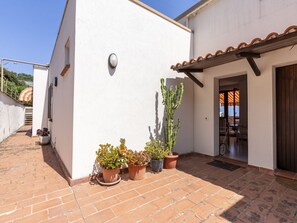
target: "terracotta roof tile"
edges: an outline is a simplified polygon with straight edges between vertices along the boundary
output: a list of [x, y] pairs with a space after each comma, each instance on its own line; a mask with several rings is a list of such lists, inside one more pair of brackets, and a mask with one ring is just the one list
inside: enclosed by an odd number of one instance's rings
[[190, 62], [191, 65], [193, 63], [196, 62], [196, 59], [191, 59]]
[[176, 69], [186, 65], [196, 63], [194, 62], [199, 62], [203, 60], [206, 60], [210, 58], [219, 56], [226, 53], [231, 52], [235, 50], [243, 49], [246, 47], [260, 43], [264, 41], [273, 39], [279, 37], [279, 36], [288, 34], [293, 32], [297, 32], [297, 26], [295, 25], [294, 25], [287, 28], [286, 29], [283, 33], [279, 34], [275, 32], [272, 32], [267, 35], [265, 39], [262, 39], [258, 37], [253, 39], [250, 43], [242, 42], [235, 48], [232, 46], [227, 47], [225, 51], [219, 50], [217, 50], [215, 54], [209, 53], [204, 57], [200, 56], [196, 59], [192, 59], [188, 62], [189, 61], [185, 61], [181, 64], [182, 63], [177, 63], [176, 65], [172, 65], [171, 68], [172, 69]]
[[212, 57], [214, 56], [210, 53], [209, 53], [204, 57], [207, 59]]
[[243, 42], [239, 44], [237, 48], [238, 49], [240, 49], [246, 47], [248, 44], [244, 42]]
[[273, 33], [268, 34], [266, 38], [265, 39], [265, 40], [269, 40], [275, 38], [279, 36], [279, 34], [275, 32], [271, 32]]

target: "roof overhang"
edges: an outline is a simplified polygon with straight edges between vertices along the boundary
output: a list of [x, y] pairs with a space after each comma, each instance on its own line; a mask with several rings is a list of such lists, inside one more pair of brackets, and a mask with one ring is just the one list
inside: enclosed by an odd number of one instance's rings
[[201, 72], [205, 69], [221, 65], [243, 59], [247, 59], [256, 76], [260, 76], [261, 72], [258, 67], [254, 59], [256, 58], [260, 58], [262, 54], [266, 53], [283, 48], [291, 46], [293, 47], [297, 42], [297, 26], [291, 26], [286, 29], [284, 33], [280, 34], [274, 32], [269, 34], [263, 41], [259, 38], [255, 38], [250, 44], [244, 43], [239, 44], [237, 48], [232, 47], [228, 47], [225, 51], [218, 50], [214, 55], [208, 54], [204, 57], [198, 57], [197, 60], [192, 58], [189, 62], [185, 61], [172, 66], [170, 68], [178, 72], [183, 72], [197, 84], [203, 88], [203, 84], [192, 75], [191, 72]]

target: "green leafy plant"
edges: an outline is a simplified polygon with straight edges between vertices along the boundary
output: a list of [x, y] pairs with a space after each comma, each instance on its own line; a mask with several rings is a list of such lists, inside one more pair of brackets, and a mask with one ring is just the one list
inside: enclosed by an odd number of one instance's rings
[[126, 154], [127, 163], [131, 165], [140, 166], [142, 166], [147, 165], [150, 159], [148, 152], [144, 151], [138, 151], [140, 152], [129, 150], [128, 150]]
[[170, 151], [169, 149], [165, 147], [164, 143], [160, 140], [156, 140], [158, 139], [154, 140], [153, 140], [146, 143], [145, 150], [149, 155], [151, 159], [157, 160], [162, 159], [167, 155], [171, 152]]
[[176, 140], [177, 136], [180, 126], [180, 122], [179, 118], [176, 124], [174, 124], [174, 114], [178, 107], [180, 106], [182, 99], [184, 91], [184, 86], [181, 82], [179, 86], [170, 86], [169, 88], [165, 86], [164, 79], [161, 79], [161, 93], [162, 91], [163, 102], [162, 102], [165, 107], [166, 120], [166, 124], [164, 128], [164, 134], [166, 147], [169, 149], [171, 154], [172, 154], [174, 146], [176, 145]]
[[102, 168], [107, 169], [114, 169], [119, 168], [124, 164], [126, 163], [126, 157], [125, 159], [126, 150], [125, 141], [124, 139], [120, 139], [121, 143], [120, 146], [116, 147], [110, 144], [101, 144], [99, 145], [100, 147], [96, 153], [97, 157], [96, 158], [97, 162], [99, 163]]

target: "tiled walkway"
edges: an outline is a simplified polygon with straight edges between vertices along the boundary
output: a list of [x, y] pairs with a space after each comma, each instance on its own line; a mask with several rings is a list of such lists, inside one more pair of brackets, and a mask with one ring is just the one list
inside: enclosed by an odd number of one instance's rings
[[211, 158], [194, 155], [184, 157], [179, 160], [178, 170], [165, 170], [159, 174], [147, 173], [146, 180], [136, 181], [127, 180], [127, 176], [123, 176], [123, 180], [118, 185], [108, 188], [93, 184], [85, 183], [73, 187], [69, 187], [56, 160], [52, 149], [48, 146], [43, 148], [36, 144], [36, 139], [29, 138], [24, 131], [16, 134], [0, 145], [0, 222], [56, 222], [60, 223], [67, 222], [153, 222], [254, 222], [297, 222], [297, 186], [295, 182], [245, 169], [240, 168], [232, 172], [207, 165]]

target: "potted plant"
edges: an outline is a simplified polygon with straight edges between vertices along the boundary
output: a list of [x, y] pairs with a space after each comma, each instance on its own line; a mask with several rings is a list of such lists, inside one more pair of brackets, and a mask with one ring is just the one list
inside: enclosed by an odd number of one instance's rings
[[165, 147], [163, 142], [161, 140], [157, 140], [157, 139], [146, 143], [145, 150], [146, 151], [147, 151], [150, 157], [150, 165], [153, 172], [161, 172], [163, 168], [164, 162], [164, 157], [169, 154], [169, 150]]
[[50, 133], [48, 129], [49, 128], [44, 128], [41, 130], [42, 129], [38, 129], [36, 134], [39, 136], [39, 142], [41, 145], [45, 145], [49, 143], [50, 141]]
[[111, 183], [115, 182], [119, 180], [119, 174], [121, 166], [126, 163], [125, 154], [126, 150], [125, 143], [125, 139], [120, 139], [121, 145], [117, 147], [115, 147], [110, 144], [101, 144], [99, 145], [100, 147], [96, 153], [97, 157], [96, 156], [96, 160], [99, 164], [102, 169], [103, 176], [103, 179], [105, 183]]
[[133, 180], [139, 180], [144, 179], [146, 171], [146, 167], [149, 161], [149, 154], [145, 151], [141, 151], [137, 152], [137, 151], [128, 150], [126, 154], [126, 157], [128, 165], [129, 174], [129, 178]]
[[173, 152], [173, 150], [174, 146], [175, 148], [177, 135], [180, 127], [180, 120], [178, 119], [176, 125], [174, 122], [174, 114], [177, 109], [180, 105], [181, 103], [184, 90], [184, 86], [181, 82], [179, 86], [170, 86], [169, 88], [165, 86], [164, 79], [161, 79], [161, 89], [163, 100], [162, 102], [165, 107], [166, 123], [164, 127], [164, 132], [165, 144], [167, 148], [168, 148], [170, 152], [169, 155], [165, 156], [164, 165], [165, 169], [171, 169], [176, 167], [177, 160], [178, 158], [178, 154]]

